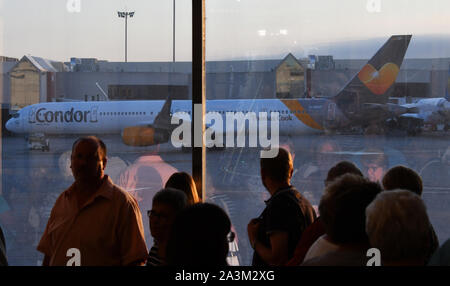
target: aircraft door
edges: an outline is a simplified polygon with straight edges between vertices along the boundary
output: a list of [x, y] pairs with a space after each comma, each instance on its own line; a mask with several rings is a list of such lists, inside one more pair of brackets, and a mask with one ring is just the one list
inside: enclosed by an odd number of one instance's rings
[[94, 123], [97, 122], [98, 122], [98, 106], [93, 106], [92, 108], [91, 106], [91, 111], [90, 115], [91, 113], [90, 119], [89, 121]]
[[[36, 107], [35, 109], [34, 107], [30, 109], [28, 116], [28, 123], [34, 123], [36, 122], [35, 117], [36, 119]], [[25, 121], [25, 116], [24, 119]]]
[[336, 116], [336, 104], [333, 102], [332, 102], [328, 104], [327, 116], [327, 120], [330, 121], [334, 121]]

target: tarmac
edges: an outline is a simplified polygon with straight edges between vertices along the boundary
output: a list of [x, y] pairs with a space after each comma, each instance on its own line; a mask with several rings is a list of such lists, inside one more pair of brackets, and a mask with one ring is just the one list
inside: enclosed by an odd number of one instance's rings
[[[375, 181], [380, 180], [387, 169], [400, 164], [413, 168], [422, 176], [424, 187], [423, 197], [432, 223], [442, 245], [450, 236], [450, 142], [450, 133], [432, 133], [413, 137], [398, 136], [326, 135], [280, 137], [281, 144], [290, 150], [294, 158], [294, 172], [292, 183], [315, 207], [319, 204], [327, 171], [338, 161], [349, 160], [357, 164], [366, 176]], [[76, 136], [50, 137], [50, 151], [29, 150], [25, 138], [17, 137], [2, 137], [0, 209], [0, 223], [5, 235], [9, 265], [41, 265], [43, 257], [36, 249], [45, 227], [53, 205], [59, 194], [73, 183], [70, 167], [70, 152]], [[247, 225], [251, 218], [258, 217], [264, 208], [269, 195], [261, 183], [259, 164], [260, 148], [226, 148], [222, 150], [207, 150], [206, 163], [206, 187], [203, 194], [205, 200], [219, 205], [229, 214], [236, 236], [235, 244], [230, 245], [232, 264], [250, 265], [253, 251], [247, 239]], [[108, 147], [108, 160], [106, 172], [116, 183], [131, 193], [138, 199], [142, 214], [148, 249], [153, 243], [148, 228], [147, 210], [151, 208], [152, 197], [175, 171], [192, 172], [191, 153], [174, 148], [170, 143], [146, 147], [132, 147], [124, 145], [118, 135], [100, 136]]]

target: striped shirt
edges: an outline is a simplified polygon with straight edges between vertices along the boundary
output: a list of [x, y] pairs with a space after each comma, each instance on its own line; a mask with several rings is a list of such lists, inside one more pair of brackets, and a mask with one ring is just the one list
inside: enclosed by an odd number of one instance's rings
[[156, 242], [155, 243], [151, 248], [148, 255], [146, 266], [161, 266], [165, 264], [165, 261], [161, 259], [158, 255], [158, 250], [159, 248]]

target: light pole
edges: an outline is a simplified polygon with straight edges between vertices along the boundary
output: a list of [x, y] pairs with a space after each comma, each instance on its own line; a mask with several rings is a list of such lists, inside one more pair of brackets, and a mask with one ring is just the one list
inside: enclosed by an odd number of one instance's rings
[[118, 17], [121, 18], [125, 18], [125, 62], [127, 62], [127, 23], [128, 15], [131, 19], [133, 17], [135, 12], [122, 12], [118, 11]]
[[173, 0], [173, 62], [175, 62], [175, 0]]

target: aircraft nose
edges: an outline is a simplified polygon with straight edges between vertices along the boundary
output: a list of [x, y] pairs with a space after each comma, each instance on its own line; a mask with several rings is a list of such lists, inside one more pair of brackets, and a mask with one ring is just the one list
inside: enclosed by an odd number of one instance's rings
[[9, 131], [14, 132], [20, 132], [20, 126], [19, 121], [13, 118], [11, 119], [10, 119], [6, 122], [6, 126], [5, 126]]
[[8, 120], [6, 123], [6, 127], [9, 131], [13, 131], [12, 128], [13, 123], [12, 125], [12, 119]]

